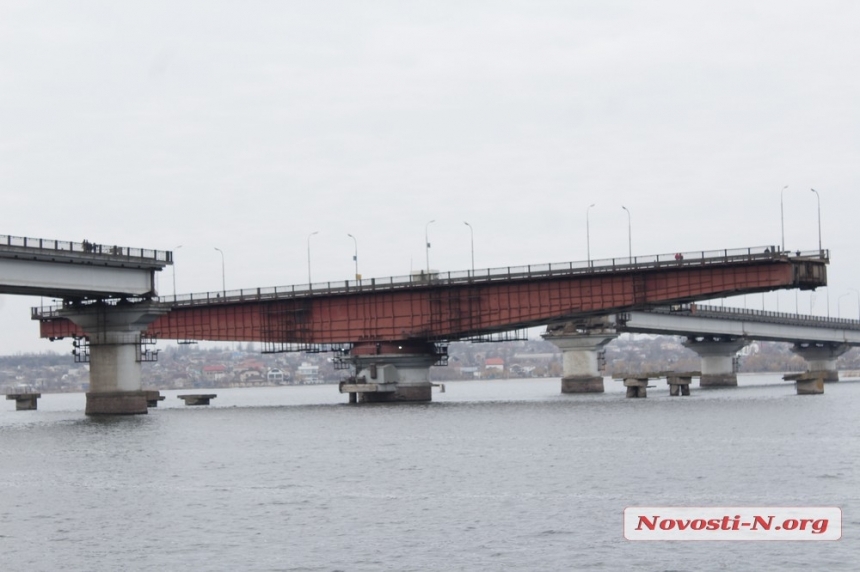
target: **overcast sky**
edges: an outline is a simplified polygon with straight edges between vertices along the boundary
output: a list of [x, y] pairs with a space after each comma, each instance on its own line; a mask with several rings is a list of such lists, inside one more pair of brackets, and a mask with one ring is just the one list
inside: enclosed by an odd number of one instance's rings
[[[627, 256], [629, 208], [634, 255], [779, 244], [781, 188], [787, 248], [817, 249], [816, 189], [820, 193], [823, 244], [832, 251], [829, 294], [799, 294], [800, 311], [826, 314], [859, 315], [860, 247], [857, 240], [860, 164], [860, 3], [849, 1], [721, 1], [327, 2], [47, 2], [3, 0], [0, 11], [0, 234], [174, 250], [176, 287], [180, 293], [220, 290], [222, 249], [228, 289], [308, 282], [308, 240], [314, 281], [343, 280], [353, 276], [354, 234], [363, 277], [402, 275], [425, 266], [424, 233], [430, 234], [430, 267], [446, 271], [470, 266], [470, 223], [474, 231], [475, 264], [478, 268], [586, 259], [586, 210], [589, 206], [591, 258]], [[34, 351], [70, 351], [70, 342], [42, 342], [28, 312], [41, 299], [0, 295], [0, 355]], [[749, 296], [749, 307], [794, 310], [795, 294]], [[173, 293], [173, 268], [159, 274], [160, 293]]]

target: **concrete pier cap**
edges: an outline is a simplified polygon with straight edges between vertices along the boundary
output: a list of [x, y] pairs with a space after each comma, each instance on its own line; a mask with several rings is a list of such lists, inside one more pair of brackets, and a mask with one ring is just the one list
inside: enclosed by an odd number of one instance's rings
[[701, 359], [701, 368], [700, 387], [737, 387], [737, 378], [735, 354], [748, 344], [748, 339], [730, 336], [689, 336], [683, 345], [698, 354]]
[[612, 316], [600, 316], [548, 325], [542, 338], [559, 348], [563, 354], [563, 376], [561, 382], [561, 393], [603, 393], [605, 389], [603, 376], [600, 370], [600, 353], [602, 348], [618, 336]]
[[441, 355], [433, 342], [417, 340], [394, 342], [367, 342], [354, 345], [350, 352], [351, 359], [356, 369], [355, 383], [341, 384], [341, 391], [349, 392], [351, 396], [356, 395], [359, 402], [426, 402], [432, 400], [432, 385], [429, 378], [430, 367], [437, 363]]
[[837, 363], [837, 359], [851, 348], [848, 344], [837, 342], [796, 342], [791, 346], [791, 351], [800, 356], [807, 362], [807, 372], [822, 372], [824, 382], [839, 382]]
[[120, 301], [114, 304], [102, 302], [66, 306], [59, 314], [70, 320], [83, 330], [89, 342], [90, 386], [87, 396], [86, 415], [126, 415], [147, 413], [148, 393], [141, 389], [141, 333], [156, 319], [170, 310], [166, 307], [151, 301], [138, 302]]

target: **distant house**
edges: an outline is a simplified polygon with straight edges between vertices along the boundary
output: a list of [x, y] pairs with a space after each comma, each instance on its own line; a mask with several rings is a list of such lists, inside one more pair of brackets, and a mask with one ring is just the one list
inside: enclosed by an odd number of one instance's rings
[[282, 384], [289, 379], [290, 376], [289, 373], [283, 371], [277, 368], [273, 368], [267, 372], [267, 381], [271, 383], [278, 384]]
[[489, 370], [504, 371], [505, 361], [501, 358], [487, 358], [484, 363], [485, 369]]
[[245, 369], [252, 369], [260, 371], [265, 371], [267, 365], [258, 359], [254, 358], [244, 358], [239, 365], [240, 368]]
[[297, 369], [297, 376], [301, 383], [320, 383], [319, 374], [319, 366], [314, 365], [304, 362]]
[[213, 382], [224, 379], [227, 375], [227, 367], [224, 365], [218, 364], [220, 365], [209, 365], [203, 366], [202, 371], [203, 378], [208, 381]]
[[258, 371], [254, 369], [249, 369], [240, 373], [239, 378], [240, 382], [247, 385], [259, 385], [265, 382], [262, 374]]

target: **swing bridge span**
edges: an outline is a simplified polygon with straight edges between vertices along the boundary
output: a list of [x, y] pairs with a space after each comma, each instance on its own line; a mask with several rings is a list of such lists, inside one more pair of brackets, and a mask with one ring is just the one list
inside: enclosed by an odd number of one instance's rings
[[33, 308], [31, 317], [39, 322], [41, 337], [52, 339], [75, 338], [81, 358], [91, 362], [87, 412], [93, 414], [140, 413], [140, 363], [153, 355], [143, 347], [153, 340], [259, 342], [265, 352], [338, 350], [355, 367], [358, 379], [371, 378], [376, 382], [352, 388], [367, 400], [429, 401], [429, 366], [445, 361], [445, 343], [457, 340], [495, 340], [534, 326], [556, 327], [589, 317], [640, 311], [710, 299], [782, 289], [813, 289], [827, 284], [828, 250], [783, 252], [771, 246], [667, 254], [450, 272], [420, 272], [404, 276], [166, 296], [157, 296], [155, 274], [173, 262], [171, 252], [95, 244], [0, 236], [0, 293], [37, 295], [62, 299], [62, 306]]

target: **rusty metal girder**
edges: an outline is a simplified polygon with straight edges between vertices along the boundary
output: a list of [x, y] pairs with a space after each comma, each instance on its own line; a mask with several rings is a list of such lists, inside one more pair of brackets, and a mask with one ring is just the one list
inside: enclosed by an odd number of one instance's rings
[[[530, 327], [573, 318], [787, 288], [812, 288], [826, 285], [826, 260], [778, 258], [672, 267], [634, 268], [624, 271], [549, 275], [506, 280], [424, 284], [408, 288], [315, 293], [302, 297], [268, 300], [225, 301], [173, 307], [170, 313], [154, 321], [146, 333], [159, 339], [184, 339], [226, 341], [253, 341], [268, 344], [321, 344], [408, 340], [453, 340], [514, 329]], [[42, 337], [59, 338], [82, 334], [70, 321], [55, 317], [40, 317]]]

